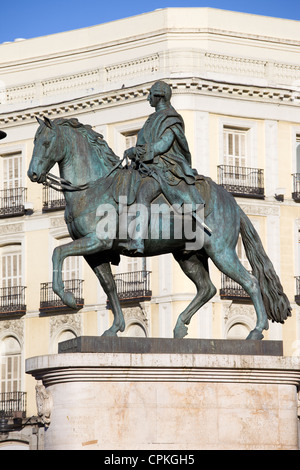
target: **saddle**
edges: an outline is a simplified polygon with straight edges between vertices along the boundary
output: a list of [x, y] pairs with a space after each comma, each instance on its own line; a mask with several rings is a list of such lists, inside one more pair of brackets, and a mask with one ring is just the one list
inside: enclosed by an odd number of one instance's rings
[[[118, 169], [114, 172], [112, 180], [112, 185], [111, 189], [113, 197], [116, 203], [118, 203], [120, 197], [127, 196], [127, 202], [128, 206], [134, 204], [137, 200], [137, 195], [141, 181], [145, 178], [145, 174], [141, 173], [137, 170], [129, 167], [130, 168], [124, 168]], [[206, 217], [211, 211], [209, 208], [207, 203], [210, 199], [210, 189], [209, 178], [198, 174], [196, 170], [194, 169], [195, 178], [196, 182], [195, 183], [198, 190], [203, 200], [206, 201], [204, 216]]]

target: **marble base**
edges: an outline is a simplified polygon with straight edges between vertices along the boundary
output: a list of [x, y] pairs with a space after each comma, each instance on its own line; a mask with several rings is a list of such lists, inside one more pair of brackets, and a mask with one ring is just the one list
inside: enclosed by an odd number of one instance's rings
[[34, 376], [38, 382], [38, 410], [48, 424], [45, 434], [45, 450], [131, 450], [195, 450], [200, 449], [219, 450], [232, 449], [251, 450], [298, 449], [297, 388], [300, 382], [300, 359], [280, 356], [203, 354], [133, 353], [84, 353], [78, 352], [35, 357], [26, 360], [26, 372]]

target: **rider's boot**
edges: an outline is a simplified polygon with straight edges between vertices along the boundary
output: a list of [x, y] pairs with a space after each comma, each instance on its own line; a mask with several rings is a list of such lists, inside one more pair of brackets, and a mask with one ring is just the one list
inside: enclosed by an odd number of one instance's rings
[[128, 252], [133, 255], [134, 254], [144, 254], [144, 240], [141, 238], [137, 238], [139, 239], [131, 239], [129, 243], [128, 244]]

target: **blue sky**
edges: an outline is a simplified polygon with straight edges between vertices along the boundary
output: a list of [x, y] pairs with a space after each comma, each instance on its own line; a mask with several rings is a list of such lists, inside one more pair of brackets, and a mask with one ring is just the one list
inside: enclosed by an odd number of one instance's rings
[[13, 41], [17, 38], [29, 38], [48, 35], [59, 32], [82, 28], [155, 10], [159, 8], [174, 7], [209, 7], [269, 16], [300, 20], [300, 0], [185, 0], [1, 0], [0, 5], [0, 44], [6, 41]]

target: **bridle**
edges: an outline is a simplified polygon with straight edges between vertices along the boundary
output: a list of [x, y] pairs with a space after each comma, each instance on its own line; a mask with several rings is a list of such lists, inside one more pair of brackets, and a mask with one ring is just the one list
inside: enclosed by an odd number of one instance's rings
[[[46, 179], [43, 183], [43, 185], [50, 187], [53, 189], [61, 192], [66, 191], [80, 191], [85, 190], [89, 188], [93, 182], [80, 185], [74, 185], [70, 182], [60, 177], [54, 175], [50, 173], [46, 173]], [[147, 165], [140, 161], [139, 160], [139, 164], [136, 169], [144, 176], [152, 176], [155, 171], [150, 169]], [[105, 177], [106, 178], [112, 174], [114, 170], [115, 170], [121, 166], [124, 160], [128, 160], [124, 155], [123, 159], [118, 162], [110, 171]], [[135, 166], [133, 164], [133, 169]]]
[[50, 173], [47, 173], [45, 182], [43, 182], [43, 185], [50, 187], [56, 190], [61, 192], [64, 191], [81, 191], [86, 189], [91, 185], [88, 183], [77, 186], [66, 180]]
[[[93, 180], [93, 182], [80, 185], [75, 185], [70, 182], [69, 181], [62, 178], [49, 173], [46, 174], [46, 179], [43, 183], [43, 185], [50, 187], [53, 189], [61, 192], [66, 191], [80, 191], [88, 189], [91, 185], [95, 183]], [[126, 157], [123, 158], [123, 159], [118, 162], [117, 163], [110, 171], [105, 177], [106, 178], [111, 175], [111, 173], [115, 170], [120, 167]]]

